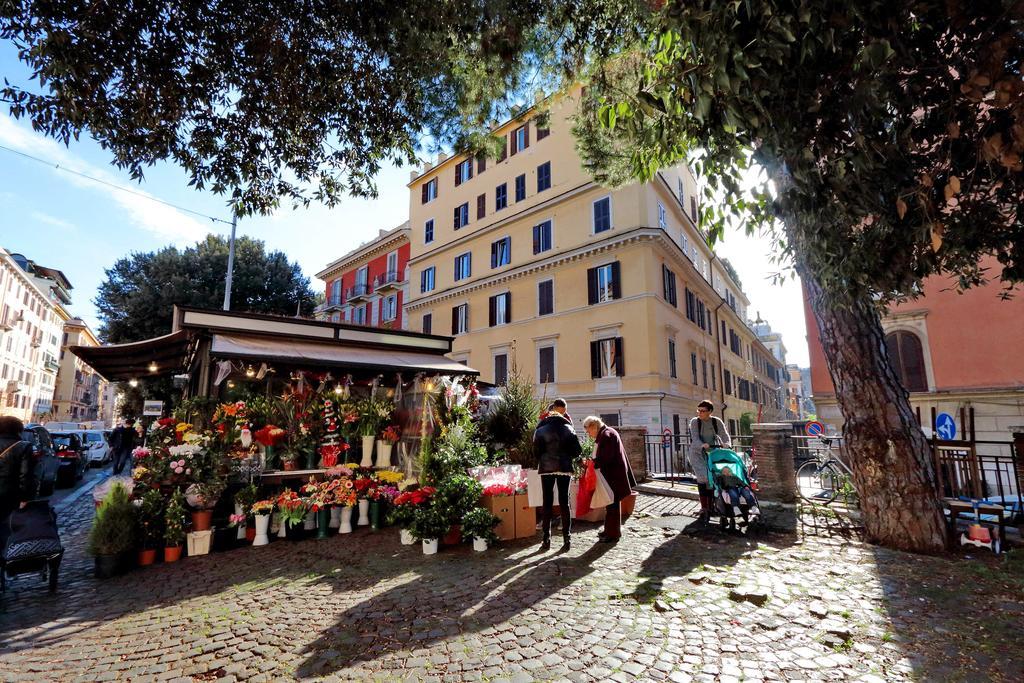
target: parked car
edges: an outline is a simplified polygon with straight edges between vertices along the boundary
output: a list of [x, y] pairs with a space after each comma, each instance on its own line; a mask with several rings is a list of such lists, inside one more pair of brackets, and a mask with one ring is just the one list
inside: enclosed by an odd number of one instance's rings
[[51, 437], [59, 465], [56, 480], [58, 486], [71, 486], [83, 476], [87, 463], [84, 446], [81, 438], [76, 432], [57, 432], [50, 435]]
[[51, 495], [55, 486], [59, 464], [48, 429], [38, 424], [31, 423], [26, 425], [22, 434], [22, 439], [32, 444], [33, 453], [36, 463], [36, 476], [39, 483], [38, 496], [43, 497]]
[[108, 440], [103, 430], [81, 430], [83, 431], [77, 432], [82, 439], [84, 444], [86, 456], [87, 466], [97, 465], [101, 466], [107, 464], [111, 459], [112, 455]]

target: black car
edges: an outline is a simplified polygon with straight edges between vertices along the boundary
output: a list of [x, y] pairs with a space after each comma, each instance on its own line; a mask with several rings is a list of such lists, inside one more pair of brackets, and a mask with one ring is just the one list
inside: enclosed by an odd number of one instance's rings
[[56, 477], [56, 483], [60, 486], [71, 486], [83, 476], [87, 463], [84, 446], [79, 435], [75, 433], [63, 432], [56, 432], [50, 435], [59, 465]]
[[36, 424], [27, 424], [22, 433], [22, 439], [32, 444], [33, 456], [36, 462], [36, 474], [39, 484], [38, 496], [44, 497], [52, 494], [55, 486], [59, 464], [49, 432], [43, 426]]

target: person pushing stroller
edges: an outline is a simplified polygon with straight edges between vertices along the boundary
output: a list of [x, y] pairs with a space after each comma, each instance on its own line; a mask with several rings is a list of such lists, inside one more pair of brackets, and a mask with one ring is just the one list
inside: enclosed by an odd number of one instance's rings
[[697, 407], [697, 416], [691, 419], [689, 424], [690, 444], [688, 454], [688, 461], [697, 481], [701, 512], [697, 525], [703, 525], [708, 523], [713, 512], [713, 489], [708, 480], [708, 452], [718, 447], [731, 447], [731, 438], [722, 420], [712, 415], [714, 404], [708, 400], [702, 400]]

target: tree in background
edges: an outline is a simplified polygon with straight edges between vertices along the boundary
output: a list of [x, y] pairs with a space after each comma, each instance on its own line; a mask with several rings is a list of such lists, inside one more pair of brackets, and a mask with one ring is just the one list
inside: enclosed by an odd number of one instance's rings
[[[205, 240], [183, 250], [171, 247], [148, 253], [136, 253], [118, 260], [106, 273], [107, 279], [101, 284], [95, 304], [99, 310], [101, 321], [100, 336], [108, 343], [130, 342], [167, 334], [171, 329], [174, 304], [219, 310], [223, 303], [229, 244], [225, 238], [211, 234]], [[262, 241], [242, 236], [237, 239], [232, 288], [232, 309], [246, 312], [294, 316], [297, 312], [309, 316], [313, 310], [315, 297], [308, 278], [303, 275], [299, 266], [289, 262], [285, 254], [279, 251], [267, 252]]]
[[[86, 131], [112, 152], [115, 162], [140, 177], [146, 164], [169, 159], [187, 169], [194, 185], [229, 194], [239, 212], [274, 210], [280, 198], [334, 202], [344, 193], [373, 194], [372, 177], [384, 160], [413, 161], [418, 138], [462, 148], [486, 148], [488, 122], [531, 100], [533, 87], [562, 88], [586, 80], [575, 129], [584, 164], [598, 182], [611, 185], [652, 177], [657, 169], [688, 158], [708, 184], [700, 223], [713, 240], [737, 217], [776, 236], [778, 257], [794, 265], [808, 291], [843, 415], [869, 539], [895, 547], [936, 552], [945, 539], [929, 449], [885, 352], [878, 307], [910, 294], [929, 275], [952, 272], [965, 288], [995, 276], [1010, 284], [1024, 279], [1021, 199], [1024, 116], [1022, 0], [920, 0], [913, 2], [798, 0], [437, 0], [404, 2], [401, 13], [380, 0], [319, 5], [186, 2], [96, 6], [83, 13], [77, 4], [27, 0], [0, 4], [0, 37], [12, 40], [46, 92], [35, 93], [8, 86], [0, 90], [15, 116], [30, 117], [35, 127], [65, 142]], [[755, 163], [767, 173], [758, 187], [746, 192], [743, 174]], [[985, 271], [986, 255], [998, 266]]]

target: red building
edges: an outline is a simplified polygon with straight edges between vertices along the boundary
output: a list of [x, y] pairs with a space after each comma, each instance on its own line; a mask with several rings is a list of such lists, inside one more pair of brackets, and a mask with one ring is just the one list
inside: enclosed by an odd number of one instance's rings
[[345, 322], [398, 329], [406, 329], [406, 323], [403, 311], [408, 285], [407, 268], [410, 252], [410, 228], [407, 222], [389, 231], [381, 230], [378, 237], [331, 263], [315, 276], [325, 283], [325, 301], [316, 311], [318, 319], [336, 322]]
[[[1005, 287], [997, 282], [958, 293], [953, 279], [946, 276], [926, 279], [922, 297], [889, 307], [882, 321], [890, 358], [919, 415], [926, 434], [932, 434], [931, 411], [953, 417], [956, 439], [966, 432], [960, 414], [974, 408], [976, 436], [980, 440], [1006, 441], [1024, 425], [1024, 355], [1014, 348], [1024, 337], [1024, 294], [1018, 287], [1011, 299], [1001, 299]], [[842, 423], [813, 314], [805, 300], [813, 398], [821, 420], [838, 428]], [[951, 432], [948, 417], [938, 431], [939, 438]], [[998, 273], [999, 263], [987, 263], [990, 273]]]

